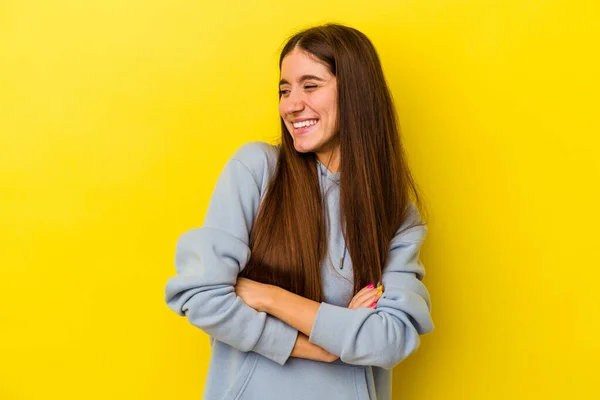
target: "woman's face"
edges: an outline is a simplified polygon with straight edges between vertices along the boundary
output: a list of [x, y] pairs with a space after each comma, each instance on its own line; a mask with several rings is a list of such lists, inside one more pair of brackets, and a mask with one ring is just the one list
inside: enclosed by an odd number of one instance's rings
[[299, 152], [314, 152], [322, 162], [326, 162], [327, 158], [335, 147], [337, 130], [337, 88], [336, 77], [330, 73], [328, 68], [316, 58], [297, 48], [284, 57], [281, 68], [280, 95], [279, 111], [286, 127], [293, 139], [295, 149]]

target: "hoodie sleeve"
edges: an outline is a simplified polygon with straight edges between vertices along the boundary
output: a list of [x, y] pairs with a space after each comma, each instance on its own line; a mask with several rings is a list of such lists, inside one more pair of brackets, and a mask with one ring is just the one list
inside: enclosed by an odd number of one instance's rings
[[254, 351], [282, 365], [287, 361], [294, 347], [298, 331], [274, 317], [255, 310], [244, 303], [236, 294], [234, 288], [238, 274], [245, 266], [250, 257], [249, 235], [260, 201], [261, 190], [268, 179], [267, 150], [264, 144], [250, 143], [241, 147], [226, 164], [218, 180], [211, 198], [203, 226], [184, 233], [177, 242], [175, 259], [176, 275], [168, 280], [165, 291], [166, 304], [179, 315], [187, 317], [190, 323], [216, 339], [244, 352]]
[[313, 343], [338, 356], [346, 363], [357, 365], [370, 365], [391, 369], [418, 348], [420, 342], [419, 335], [433, 331], [433, 323], [430, 316], [430, 299], [428, 291], [422, 282], [424, 275], [424, 268], [419, 259], [419, 249], [426, 235], [426, 227], [422, 224], [407, 229], [404, 223], [390, 243], [389, 257], [382, 275], [383, 294], [379, 300], [375, 309], [364, 308], [350, 309], [321, 302], [309, 339]]

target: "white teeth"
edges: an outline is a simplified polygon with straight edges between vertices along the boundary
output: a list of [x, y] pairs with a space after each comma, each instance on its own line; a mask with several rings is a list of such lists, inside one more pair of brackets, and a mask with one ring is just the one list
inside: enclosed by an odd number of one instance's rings
[[294, 128], [298, 129], [303, 127], [315, 125], [318, 121], [319, 120], [308, 120], [297, 123], [293, 123]]

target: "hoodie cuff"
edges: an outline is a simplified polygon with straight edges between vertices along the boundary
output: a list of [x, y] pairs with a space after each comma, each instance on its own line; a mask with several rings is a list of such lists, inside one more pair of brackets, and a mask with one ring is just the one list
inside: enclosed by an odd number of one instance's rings
[[298, 330], [286, 324], [273, 316], [267, 315], [265, 325], [262, 333], [258, 341], [254, 347], [253, 351], [264, 356], [281, 365], [284, 365], [290, 356], [296, 342], [298, 334]]
[[309, 338], [309, 342], [319, 346], [331, 353], [339, 356], [343, 349], [345, 337], [343, 333], [352, 324], [355, 319], [356, 314], [356, 310], [340, 307], [326, 303], [321, 303]]

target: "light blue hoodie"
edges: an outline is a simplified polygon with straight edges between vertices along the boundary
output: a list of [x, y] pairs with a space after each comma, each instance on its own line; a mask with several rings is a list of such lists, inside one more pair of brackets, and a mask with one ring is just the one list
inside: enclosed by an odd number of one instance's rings
[[347, 400], [354, 399], [391, 400], [391, 368], [419, 347], [419, 334], [429, 333], [433, 328], [428, 291], [422, 283], [424, 269], [419, 259], [419, 248], [426, 235], [426, 228], [414, 206], [410, 216], [391, 241], [388, 260], [382, 278], [384, 292], [375, 309], [363, 308], [353, 310], [346, 308], [353, 296], [352, 261], [346, 250], [339, 217], [339, 173], [332, 173], [319, 161], [320, 180], [328, 231], [328, 254], [320, 267], [325, 300], [320, 306], [309, 341], [340, 357], [336, 362], [328, 363], [290, 357], [298, 334], [297, 330], [272, 316], [249, 307], [235, 294], [234, 287], [238, 274], [250, 258], [249, 234], [260, 203], [276, 165], [278, 148], [265, 143], [253, 142], [242, 146], [225, 165], [214, 190], [203, 226], [184, 233], [177, 242], [175, 261], [177, 275], [168, 280], [166, 287], [166, 302], [173, 311], [183, 316], [210, 336], [212, 352], [204, 394], [204, 400]]

